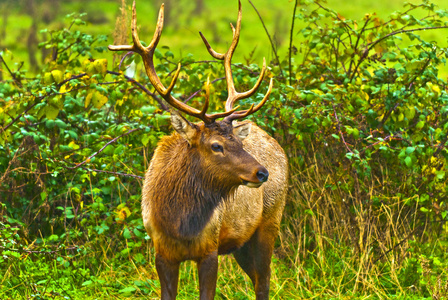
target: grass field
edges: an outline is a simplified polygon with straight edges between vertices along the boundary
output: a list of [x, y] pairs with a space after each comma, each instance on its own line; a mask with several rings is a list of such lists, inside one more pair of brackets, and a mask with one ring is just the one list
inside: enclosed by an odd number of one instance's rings
[[[194, 15], [194, 1], [185, 1], [168, 2], [164, 11], [172, 14], [173, 21], [165, 27], [160, 46], [166, 46], [179, 58], [191, 53], [196, 60], [207, 60], [211, 59], [198, 34], [200, 30], [217, 51], [224, 52], [232, 37], [229, 22], [235, 23], [237, 14], [237, 1], [222, 1], [216, 0], [206, 1], [205, 6], [201, 15]], [[38, 31], [45, 28], [54, 29], [61, 28], [68, 25], [64, 20], [64, 16], [73, 12], [81, 13], [87, 11], [87, 19], [96, 23], [80, 29], [94, 35], [103, 34], [108, 36], [108, 43], [112, 44], [115, 21], [119, 13], [120, 1], [99, 1], [61, 2], [58, 14], [58, 18], [49, 24], [37, 23]], [[270, 41], [256, 12], [248, 1], [242, 1], [243, 13], [243, 21], [241, 37], [239, 47], [235, 54], [234, 62], [261, 64], [263, 56], [270, 62], [274, 57]], [[265, 0], [252, 1], [260, 14], [273, 41], [278, 49], [279, 57], [286, 57], [288, 47], [294, 1], [288, 0], [269, 1]], [[0, 8], [9, 9], [13, 13], [7, 17], [6, 29], [6, 35], [0, 42], [0, 48], [8, 49], [25, 62], [25, 69], [28, 65], [28, 51], [27, 46], [28, 31], [33, 22], [30, 16], [26, 14], [15, 5], [11, 4], [0, 3]], [[343, 17], [361, 21], [365, 14], [374, 12], [381, 18], [386, 18], [393, 12], [398, 10], [403, 11], [404, 1], [399, 0], [385, 1], [368, 1], [364, 0], [353, 2], [330, 0], [324, 5], [339, 12]], [[140, 38], [144, 41], [148, 41], [152, 36], [157, 17], [156, 5], [152, 5], [150, 1], [139, 0], [137, 4], [138, 23], [140, 28]], [[436, 40], [442, 45], [447, 46], [448, 30], [438, 30], [427, 33], [427, 39]], [[296, 20], [294, 40], [296, 45], [300, 42], [301, 36], [296, 32], [305, 26]], [[448, 3], [442, 0], [432, 1], [442, 8], [448, 8]], [[130, 18], [131, 4], [128, 0], [127, 5], [128, 18]], [[42, 60], [39, 49], [32, 49], [39, 59]], [[38, 41], [46, 39], [44, 35], [38, 34]], [[408, 1], [412, 3], [419, 3], [419, 1]], [[1, 21], [5, 27], [5, 18]]]

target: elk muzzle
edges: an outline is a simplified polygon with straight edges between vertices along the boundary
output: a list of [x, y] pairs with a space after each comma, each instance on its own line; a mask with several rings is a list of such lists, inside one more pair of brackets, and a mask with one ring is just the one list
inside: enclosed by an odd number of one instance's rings
[[262, 184], [268, 180], [269, 174], [268, 170], [264, 167], [260, 165], [254, 172], [250, 178], [245, 178], [241, 177], [243, 184], [244, 185], [251, 188], [257, 188], [261, 186]]

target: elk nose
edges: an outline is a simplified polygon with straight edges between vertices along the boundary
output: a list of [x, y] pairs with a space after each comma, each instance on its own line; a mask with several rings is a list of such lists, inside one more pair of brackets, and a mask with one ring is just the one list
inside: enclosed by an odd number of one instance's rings
[[269, 174], [268, 170], [263, 167], [263, 168], [259, 170], [256, 174], [257, 177], [260, 182], [266, 182], [268, 180]]

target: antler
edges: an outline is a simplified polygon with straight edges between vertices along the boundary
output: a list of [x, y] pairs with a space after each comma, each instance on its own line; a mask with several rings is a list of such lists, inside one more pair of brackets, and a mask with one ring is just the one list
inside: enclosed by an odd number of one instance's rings
[[[139, 40], [137, 29], [136, 5], [134, 0], [132, 11], [132, 23], [131, 27], [132, 33], [133, 45], [109, 45], [109, 50], [114, 51], [131, 51], [139, 53], [143, 60], [147, 74], [151, 83], [160, 95], [173, 107], [189, 115], [199, 118], [207, 124], [213, 123], [216, 119], [229, 116], [236, 111], [236, 109], [226, 110], [226, 112], [213, 114], [206, 114], [209, 104], [209, 97], [207, 94], [203, 108], [200, 111], [178, 100], [174, 97], [171, 94], [179, 74], [181, 65], [179, 64], [177, 69], [168, 88], [165, 88], [156, 73], [154, 65], [154, 52], [160, 39], [162, 33], [164, 17], [164, 4], [162, 4], [159, 12], [157, 25], [152, 39], [148, 47], [144, 47]], [[206, 90], [208, 90], [209, 80], [206, 85]]]
[[263, 57], [263, 66], [259, 77], [253, 88], [245, 92], [237, 92], [235, 88], [234, 82], [231, 69], [231, 60], [238, 43], [240, 34], [242, 13], [240, 0], [239, 1], [239, 6], [236, 30], [232, 24], [230, 24], [233, 32], [233, 40], [227, 52], [223, 54], [214, 51], [202, 33], [200, 32], [201, 37], [205, 44], [209, 53], [215, 58], [220, 60], [224, 60], [225, 75], [227, 84], [228, 96], [225, 107], [226, 112], [235, 111], [223, 120], [231, 123], [233, 120], [243, 118], [258, 111], [266, 102], [271, 92], [273, 84], [273, 80], [271, 78], [268, 90], [263, 99], [259, 104], [254, 107], [254, 103], [248, 110], [234, 111], [233, 107], [234, 103], [239, 100], [247, 98], [253, 95], [257, 90], [261, 84], [263, 78], [266, 70], [266, 63]]

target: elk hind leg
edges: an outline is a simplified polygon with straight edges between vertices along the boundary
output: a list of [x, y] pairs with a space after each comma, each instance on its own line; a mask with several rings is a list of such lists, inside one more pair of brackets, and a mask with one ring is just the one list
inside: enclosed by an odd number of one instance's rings
[[234, 256], [240, 266], [250, 278], [254, 286], [257, 300], [269, 299], [270, 271], [270, 266], [274, 243], [278, 232], [278, 230], [267, 230], [267, 228], [259, 228], [254, 234], [249, 241], [244, 244], [241, 248], [234, 252]]

